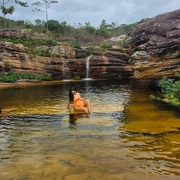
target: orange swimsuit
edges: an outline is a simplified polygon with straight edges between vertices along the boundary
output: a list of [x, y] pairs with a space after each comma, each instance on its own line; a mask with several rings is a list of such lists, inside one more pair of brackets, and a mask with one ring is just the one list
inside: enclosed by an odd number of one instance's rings
[[79, 109], [83, 107], [84, 107], [84, 102], [77, 93], [75, 96], [74, 94], [74, 107], [75, 109]]

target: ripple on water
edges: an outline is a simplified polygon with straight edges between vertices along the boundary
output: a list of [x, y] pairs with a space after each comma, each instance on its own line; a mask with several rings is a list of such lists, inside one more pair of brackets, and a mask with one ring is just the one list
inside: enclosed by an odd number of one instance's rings
[[[3, 91], [0, 95], [1, 99], [0, 103], [8, 107], [13, 106], [15, 109], [0, 120], [0, 140], [1, 144], [0, 151], [0, 179], [48, 179], [50, 176], [53, 180], [59, 178], [70, 179], [133, 179], [162, 180], [167, 179], [174, 180], [179, 179], [180, 149], [179, 132], [180, 128], [179, 119], [170, 111], [159, 107], [148, 99], [150, 92], [136, 90], [130, 85], [123, 85], [122, 82], [104, 81], [91, 81], [79, 83], [70, 82], [59, 85], [19, 89], [7, 92]], [[81, 90], [82, 95], [91, 101], [93, 113], [90, 117], [74, 111], [69, 112], [66, 107], [67, 103], [68, 92], [71, 85]]]

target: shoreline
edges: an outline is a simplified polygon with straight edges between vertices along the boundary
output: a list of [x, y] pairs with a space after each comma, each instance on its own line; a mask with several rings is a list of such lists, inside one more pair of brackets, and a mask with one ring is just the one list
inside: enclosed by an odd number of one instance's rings
[[[137, 81], [142, 81], [141, 87], [142, 86], [147, 86], [148, 88], [149, 84], [151, 86], [157, 86], [157, 82], [154, 83], [155, 80], [156, 81], [158, 80], [156, 79], [143, 79], [129, 78], [125, 79], [119, 78], [105, 78], [99, 79], [83, 78], [85, 79], [75, 80], [71, 79], [63, 80], [57, 80], [47, 81], [31, 80], [18, 80], [17, 82], [13, 83], [8, 83], [0, 82], [0, 91], [1, 89], [14, 88], [21, 88], [31, 86], [35, 86], [48, 85], [59, 84], [73, 82], [91, 81], [95, 81], [110, 80], [121, 80], [123, 81], [128, 79], [130, 81], [134, 80]], [[137, 84], [131, 83], [135, 85]], [[151, 83], [152, 81], [153, 81], [153, 83]], [[144, 82], [146, 83], [143, 83]]]
[[[21, 80], [14, 83], [6, 83], [0, 82], [0, 89], [13, 88], [28, 87], [28, 86], [45, 85], [59, 84], [63, 83], [74, 82], [84, 81], [83, 79], [79, 80], [75, 80], [69, 79], [71, 80], [60, 80], [44, 81], [28, 80]], [[94, 81], [96, 79], [90, 79]], [[88, 81], [90, 81], [89, 79]]]
[[56, 84], [65, 82], [66, 81], [59, 80], [57, 81], [21, 81], [13, 83], [4, 83], [0, 82], [0, 89], [13, 88], [17, 88], [31, 86], [41, 85], [45, 85]]

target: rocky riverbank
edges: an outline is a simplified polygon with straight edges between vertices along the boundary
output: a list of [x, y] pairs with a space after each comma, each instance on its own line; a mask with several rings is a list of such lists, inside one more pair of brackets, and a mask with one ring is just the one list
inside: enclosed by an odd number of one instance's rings
[[[50, 53], [53, 57], [44, 57], [31, 54], [28, 53], [28, 49], [21, 44], [14, 44], [7, 42], [0, 41], [0, 74], [4, 73], [7, 69], [16, 72], [50, 74], [54, 80], [72, 79], [78, 75], [81, 79], [86, 78], [100, 79], [103, 78], [147, 78], [158, 79], [163, 76], [174, 77], [175, 72], [180, 72], [180, 9], [172, 12], [162, 14], [155, 17], [154, 18], [144, 19], [138, 24], [136, 28], [125, 37], [124, 43], [118, 46], [114, 46], [104, 51], [97, 46], [94, 51], [92, 51], [90, 57], [86, 48], [77, 49], [66, 46], [59, 46], [51, 47], [43, 46], [35, 47], [36, 49]], [[7, 38], [14, 38], [23, 36], [27, 36], [30, 38], [39, 39], [47, 39], [47, 37], [41, 33], [38, 37], [38, 34], [23, 30], [0, 30], [0, 37]]]
[[46, 85], [56, 84], [63, 83], [63, 81], [58, 80], [60, 81], [31, 81], [27, 80], [29, 81], [20, 81], [13, 83], [4, 83], [0, 82], [0, 89], [13, 88], [27, 87], [27, 86]]

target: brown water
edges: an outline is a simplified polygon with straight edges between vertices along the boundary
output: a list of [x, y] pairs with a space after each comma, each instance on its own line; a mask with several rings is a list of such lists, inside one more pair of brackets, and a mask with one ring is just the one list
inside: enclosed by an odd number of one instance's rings
[[[155, 93], [153, 90], [149, 90], [140, 82], [112, 80], [110, 81], [64, 82], [60, 84], [49, 85], [20, 88], [0, 89], [0, 108], [14, 108], [13, 111], [5, 113], [0, 122], [0, 180], [69, 180], [103, 179], [108, 180], [137, 180], [168, 179], [176, 180], [180, 179], [180, 114], [178, 110], [161, 103], [153, 102], [149, 99], [149, 95]], [[71, 86], [73, 86], [80, 90], [81, 94], [92, 102], [93, 114], [89, 117], [81, 113], [67, 110], [68, 91]]]

